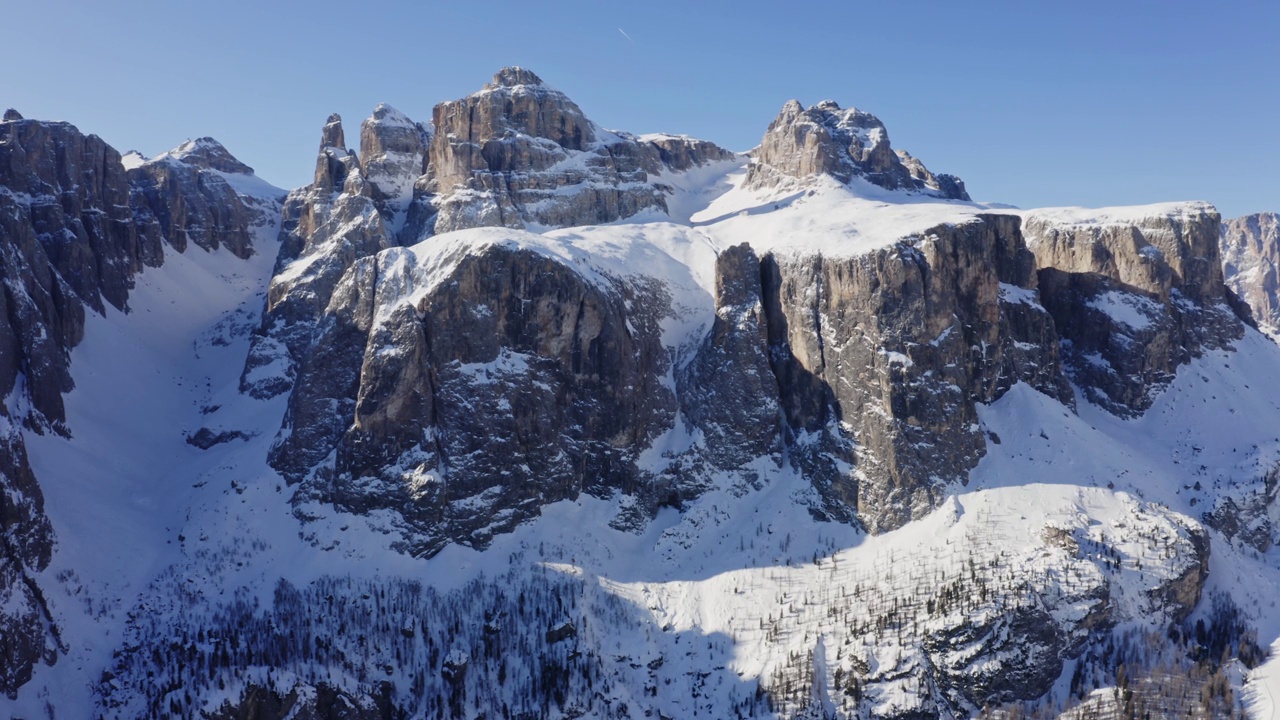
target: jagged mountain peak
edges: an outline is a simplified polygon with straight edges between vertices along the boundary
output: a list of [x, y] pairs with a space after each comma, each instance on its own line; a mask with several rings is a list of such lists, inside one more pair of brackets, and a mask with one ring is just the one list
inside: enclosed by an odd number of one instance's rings
[[489, 87], [545, 86], [543, 80], [536, 74], [530, 70], [517, 66], [508, 66], [501, 69], [495, 74]]
[[337, 113], [332, 113], [328, 117], [322, 131], [321, 148], [332, 147], [342, 149], [346, 149], [346, 145], [341, 116]]
[[754, 153], [754, 161], [746, 181], [747, 187], [762, 188], [790, 184], [826, 174], [845, 184], [857, 176], [886, 189], [922, 192], [948, 199], [970, 200], [963, 183], [951, 175], [934, 175], [918, 159], [891, 147], [886, 127], [876, 116], [853, 107], [843, 109], [835, 100], [824, 100], [806, 109], [795, 99], [786, 102], [767, 130], [761, 144]]
[[371, 194], [378, 209], [393, 232], [398, 232], [406, 217], [408, 206], [412, 200], [414, 183], [427, 171], [427, 152], [431, 136], [429, 129], [388, 104], [381, 102], [361, 124], [359, 162], [361, 171], [368, 182]]
[[168, 159], [176, 160], [191, 165], [233, 174], [254, 175], [253, 168], [235, 158], [222, 143], [211, 137], [206, 136], [191, 140], [187, 140], [176, 147], [157, 156], [153, 161]]
[[364, 120], [362, 125], [374, 124], [416, 126], [415, 122], [402, 112], [394, 107], [386, 103], [379, 103], [374, 109], [369, 117]]
[[459, 120], [456, 113], [464, 110], [475, 115], [466, 119], [481, 134], [476, 136], [488, 140], [512, 134], [521, 134], [551, 140], [568, 150], [583, 150], [595, 141], [594, 128], [578, 105], [561, 92], [550, 87], [531, 71], [516, 67], [506, 67], [495, 74], [493, 82], [486, 84], [481, 90], [462, 99], [438, 104], [433, 111], [433, 122], [437, 128]]

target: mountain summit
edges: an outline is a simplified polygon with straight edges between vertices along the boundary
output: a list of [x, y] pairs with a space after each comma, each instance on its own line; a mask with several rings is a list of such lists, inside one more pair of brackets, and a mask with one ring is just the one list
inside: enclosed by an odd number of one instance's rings
[[854, 108], [842, 109], [835, 101], [827, 100], [805, 109], [796, 99], [786, 103], [775, 120], [770, 124], [758, 149], [746, 183], [747, 187], [768, 187], [783, 182], [818, 175], [828, 175], [845, 184], [856, 176], [885, 189], [921, 191], [947, 199], [970, 200], [963, 183], [951, 175], [934, 175], [918, 160], [903, 151], [891, 149], [887, 129], [877, 117]]

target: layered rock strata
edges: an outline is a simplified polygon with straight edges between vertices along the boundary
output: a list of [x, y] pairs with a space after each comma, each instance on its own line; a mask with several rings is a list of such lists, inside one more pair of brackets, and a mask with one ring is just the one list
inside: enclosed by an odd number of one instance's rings
[[432, 234], [485, 226], [535, 229], [606, 223], [648, 211], [666, 214], [665, 187], [654, 179], [666, 171], [682, 171], [705, 163], [731, 159], [733, 154], [707, 142], [671, 136], [646, 139], [606, 130], [589, 121], [576, 104], [526, 69], [511, 66], [498, 72], [482, 91], [462, 99], [438, 104], [433, 111], [434, 131], [427, 174], [418, 182], [406, 245]]
[[242, 377], [242, 391], [266, 398], [288, 392], [339, 277], [358, 259], [397, 245], [410, 245], [444, 231], [493, 226], [541, 229], [605, 223], [648, 211], [665, 214], [667, 187], [660, 176], [734, 158], [734, 154], [705, 141], [667, 135], [644, 139], [606, 131], [587, 120], [576, 104], [523, 68], [503, 68], [482, 91], [462, 99], [436, 105], [430, 130], [383, 104], [361, 125], [360, 156], [347, 149], [341, 119], [332, 115], [324, 128], [313, 184], [291, 193], [284, 211], [281, 254], [268, 296], [267, 310]]
[[746, 186], [755, 188], [770, 187], [820, 175], [828, 175], [843, 183], [859, 178], [886, 189], [917, 191], [944, 198], [966, 200], [970, 199], [961, 180], [951, 175], [934, 175], [921, 162], [904, 151], [892, 149], [885, 125], [875, 116], [855, 108], [843, 109], [833, 101], [824, 101], [805, 109], [796, 99], [787, 102], [771, 124], [754, 156], [746, 181]]
[[1173, 377], [1177, 368], [1208, 349], [1226, 347], [1242, 336], [1250, 314], [1225, 284], [1218, 242], [1220, 217], [1211, 206], [1199, 202], [1097, 211], [1075, 209], [1034, 211], [1026, 214], [1024, 230], [1039, 267], [1042, 296], [1064, 340], [1064, 355], [1069, 372], [1089, 400], [1121, 416], [1139, 416]]
[[1274, 213], [1261, 213], [1223, 221], [1221, 228], [1221, 248], [1224, 276], [1228, 285], [1250, 308], [1260, 328], [1275, 338], [1280, 331], [1280, 277], [1277, 270], [1280, 265], [1280, 216]]

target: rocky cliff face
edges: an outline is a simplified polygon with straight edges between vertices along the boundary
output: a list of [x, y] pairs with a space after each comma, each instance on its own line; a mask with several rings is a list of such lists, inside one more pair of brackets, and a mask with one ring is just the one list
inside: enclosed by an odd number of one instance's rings
[[[489, 538], [538, 513], [541, 505], [587, 492], [605, 496], [613, 489], [635, 490], [640, 476], [634, 460], [674, 415], [674, 397], [661, 383], [669, 361], [657, 327], [665, 298], [654, 289], [622, 283], [600, 286], [546, 256], [497, 245], [474, 249], [433, 284], [410, 252], [392, 251], [356, 263], [342, 280], [317, 331], [316, 350], [302, 365], [281, 441], [272, 451], [272, 463], [294, 479], [333, 453], [332, 467], [322, 467], [303, 494], [356, 513], [389, 508], [404, 516], [407, 546], [417, 553], [433, 553], [450, 540], [484, 547]], [[649, 312], [627, 312], [631, 306], [654, 308]]]
[[[624, 526], [642, 522], [663, 503], [679, 504], [714, 486], [718, 472], [756, 483], [762, 470], [781, 467], [783, 449], [813, 483], [820, 501], [814, 511], [879, 531], [897, 527], [937, 506], [948, 483], [963, 482], [986, 446], [976, 423], [975, 403], [991, 401], [1020, 380], [1071, 404], [1051, 318], [1037, 301], [1033, 258], [1022, 243], [1015, 216], [985, 216], [959, 227], [944, 226], [867, 255], [845, 258], [757, 256], [748, 246], [727, 247], [714, 262], [714, 315], [678, 370], [662, 327], [680, 314], [661, 278], [637, 269], [628, 274], [578, 267], [537, 249], [544, 241], [511, 230], [462, 235], [436, 248], [387, 251], [352, 265], [333, 294], [299, 377], [272, 463], [294, 481], [307, 480], [300, 502], [321, 501], [355, 513], [388, 508], [403, 517], [404, 542], [416, 552], [434, 552], [448, 542], [484, 546], [492, 536], [538, 514], [542, 505], [585, 492], [603, 496], [619, 490], [629, 496], [635, 516], [619, 518]], [[698, 434], [699, 442], [656, 463], [639, 459], [660, 435], [679, 432], [678, 423]]]
[[318, 322], [340, 277], [356, 260], [397, 245], [409, 245], [438, 233], [474, 227], [551, 228], [609, 222], [647, 210], [666, 212], [665, 194], [672, 189], [658, 182], [660, 175], [733, 159], [734, 155], [708, 142], [672, 136], [639, 139], [602, 130], [586, 119], [578, 106], [525, 69], [505, 68], [479, 93], [435, 107], [432, 131], [383, 104], [361, 126], [360, 156], [347, 149], [340, 117], [332, 116], [324, 129], [314, 183], [291, 194], [285, 208], [280, 263], [269, 294], [267, 313], [243, 375], [242, 389], [263, 398], [288, 391]]
[[[33, 575], [48, 566], [54, 544], [54, 531], [44, 513], [42, 494], [27, 462], [21, 429], [70, 435], [61, 395], [73, 389], [69, 352], [83, 337], [86, 311], [102, 313], [108, 305], [124, 311], [135, 273], [163, 262], [165, 241], [181, 252], [188, 238], [210, 250], [223, 243], [241, 255], [253, 251], [245, 227], [255, 221], [225, 181], [176, 159], [127, 172], [119, 153], [94, 135], [84, 135], [72, 125], [23, 119], [11, 110], [0, 124], [0, 276], [5, 280], [0, 299], [0, 394], [7, 399], [0, 411], [0, 567], [0, 623], [13, 631], [0, 633], [0, 690], [12, 696], [38, 662], [54, 663], [62, 643]], [[236, 161], [218, 145], [221, 153], [205, 152], [200, 159], [238, 173]]]
[[1119, 415], [1137, 416], [1149, 407], [1155, 395], [1169, 383], [1178, 367], [1208, 349], [1226, 347], [1242, 336], [1247, 312], [1225, 285], [1218, 247], [1219, 215], [1210, 205], [1187, 203], [1108, 211], [1051, 210], [1026, 213], [1025, 231], [1039, 267], [1042, 293], [1064, 341], [1065, 357], [1069, 371], [1090, 400]]
[[226, 175], [252, 176], [253, 170], [237, 160], [219, 143], [211, 138], [199, 138], [128, 171], [135, 215], [145, 222], [156, 222], [164, 238], [179, 252], [184, 252], [189, 242], [209, 252], [224, 247], [243, 259], [252, 253], [252, 228], [276, 220], [271, 215], [279, 212], [280, 197], [273, 202], [259, 202], [257, 198], [244, 198], [227, 182]]
[[[283, 206], [280, 236], [281, 244], [275, 273], [270, 284], [261, 327], [255, 335], [241, 379], [241, 390], [258, 398], [275, 397], [291, 389], [297, 366], [311, 344], [313, 329], [341, 276], [354, 261], [394, 245], [369, 182], [365, 179], [356, 154], [345, 147], [345, 135], [340, 116], [331, 115], [323, 129], [313, 183], [290, 193]], [[368, 134], [376, 134], [382, 123], [366, 124]], [[370, 147], [384, 147], [381, 143], [370, 139]]]
[[1221, 227], [1221, 250], [1225, 279], [1228, 285], [1250, 308], [1260, 328], [1274, 337], [1280, 332], [1280, 278], [1277, 273], [1280, 262], [1280, 216], [1274, 213], [1261, 213], [1224, 221]]
[[[1021, 381], [1071, 406], [1070, 374], [1091, 400], [1121, 415], [1141, 414], [1179, 366], [1209, 348], [1226, 347], [1244, 331], [1218, 265], [1215, 213], [1206, 206], [1175, 206], [1128, 218], [1081, 219], [1062, 213], [998, 214], [966, 210], [961, 221], [923, 228], [895, 242], [878, 241], [863, 252], [726, 245], [707, 274], [712, 304], [702, 334], [677, 347], [661, 328], [679, 313], [659, 276], [637, 268], [598, 283], [581, 264], [527, 249], [539, 245], [516, 232], [424, 251], [388, 251], [398, 242], [389, 204], [391, 180], [422, 168], [404, 230], [416, 236], [472, 225], [518, 227], [603, 222], [643, 208], [620, 198], [663, 198], [647, 177], [716, 160], [716, 149], [685, 140], [608, 134], [586, 120], [579, 108], [527, 71], [508, 67], [478, 94], [436, 107], [433, 135], [384, 106], [365, 125], [364, 162], [346, 152], [336, 118], [327, 126], [314, 185], [291, 200], [285, 253], [272, 288], [261, 347], [282, 343], [299, 378], [271, 463], [293, 481], [308, 481], [300, 502], [323, 501], [354, 512], [393, 509], [408, 548], [430, 554], [449, 541], [481, 546], [557, 499], [619, 491], [628, 497], [631, 527], [665, 503], [679, 504], [730, 476], [749, 484], [788, 461], [815, 486], [815, 514], [885, 532], [930, 512], [982, 457], [988, 444], [975, 411]], [[890, 147], [882, 124], [869, 114], [824, 103], [806, 110], [790, 102], [766, 133], [743, 188], [764, 193], [783, 180], [856, 179], [941, 199], [965, 197], [959, 181], [935, 178], [919, 161]], [[659, 438], [693, 432], [698, 439], [656, 461], [644, 451]], [[275, 353], [262, 352], [249, 365], [277, 366]], [[291, 379], [277, 375], [272, 390], [288, 389]]]
[[680, 171], [711, 162], [732, 159], [732, 154], [707, 142], [674, 137], [649, 140], [604, 130], [588, 120], [576, 104], [526, 69], [511, 67], [500, 70], [482, 91], [466, 98], [437, 105], [433, 113], [434, 135], [430, 149], [429, 174], [421, 181], [416, 197], [406, 244], [435, 233], [482, 226], [525, 228], [565, 227], [609, 222], [648, 211], [666, 213], [665, 188], [654, 179], [665, 171]]
[[403, 227], [413, 195], [414, 182], [426, 173], [431, 135], [429, 130], [388, 105], [380, 104], [361, 125], [360, 148], [359, 154], [361, 171], [370, 183], [370, 193], [384, 221], [394, 234]]
[[19, 420], [5, 408], [0, 410], [0, 503], [0, 563], [0, 622], [6, 630], [0, 637], [0, 691], [12, 700], [18, 688], [30, 680], [33, 668], [38, 663], [53, 664], [63, 646], [58, 630], [50, 617], [42, 590], [34, 577], [50, 563], [53, 547], [53, 530], [44, 512], [43, 496], [28, 463]]
[[919, 191], [945, 198], [969, 200], [964, 184], [952, 175], [933, 175], [920, 161], [903, 151], [892, 149], [886, 128], [877, 117], [854, 108], [842, 109], [833, 101], [824, 101], [806, 109], [796, 100], [787, 102], [769, 127], [758, 149], [746, 181], [748, 187], [767, 187], [819, 175], [828, 175], [845, 184], [856, 176], [886, 189]]
[[[264, 331], [264, 344], [285, 336], [300, 377], [271, 463], [294, 481], [308, 480], [300, 502], [325, 501], [352, 512], [394, 509], [406, 542], [416, 552], [433, 553], [449, 541], [484, 546], [493, 535], [533, 516], [549, 501], [621, 490], [630, 499], [622, 526], [641, 524], [662, 503], [678, 504], [714, 486], [726, 473], [749, 485], [770, 467], [777, 471], [785, 454], [813, 482], [818, 500], [813, 512], [876, 530], [890, 530], [930, 511], [943, 497], [943, 487], [964, 481], [987, 442], [976, 425], [975, 404], [994, 400], [1016, 381], [1028, 383], [1070, 404], [1073, 400], [1058, 358], [1058, 335], [1049, 313], [1039, 304], [1034, 258], [1022, 241], [1016, 216], [974, 215], [968, 222], [937, 227], [863, 255], [763, 254], [746, 246], [725, 249], [708, 272], [713, 278], [714, 315], [686, 352], [662, 340], [663, 319], [678, 315], [660, 276], [627, 271], [626, 280], [590, 281], [582, 268], [540, 255], [494, 248], [494, 236], [524, 245], [519, 234], [488, 236], [479, 247], [453, 246], [451, 259], [434, 252], [382, 252], [391, 238], [349, 155], [335, 164], [331, 123], [315, 183], [289, 246], [303, 244], [303, 256], [332, 242], [325, 229], [340, 226], [353, 251], [322, 249], [300, 274], [283, 265], [274, 283], [264, 328], [291, 327], [280, 309], [306, 304], [298, 334]], [[620, 146], [655, 154], [666, 172], [699, 166], [716, 152], [681, 138], [600, 144], [601, 131], [582, 117], [581, 110], [526, 71], [505, 69], [484, 92], [437, 108], [427, 165], [429, 190], [453, 189], [451, 202], [478, 203], [476, 193], [496, 179], [565, 176], [547, 172], [570, 158], [620, 158]], [[842, 173], [847, 182], [855, 171], [891, 188], [921, 189], [874, 119], [855, 110], [838, 116], [823, 104], [813, 117], [829, 119], [840, 133], [862, 126], [879, 144], [850, 161], [849, 143], [813, 143], [760, 154], [752, 173]], [[694, 431], [700, 440], [660, 461], [639, 459], [658, 436]], [[324, 284], [299, 293], [301, 279], [325, 272]], [[486, 195], [522, 205], [520, 191]], [[610, 220], [572, 213], [563, 223]], [[763, 170], [766, 159], [800, 164]], [[327, 195], [343, 172], [344, 192]], [[476, 221], [507, 226], [500, 214]], [[311, 219], [328, 201], [327, 220]], [[889, 158], [872, 173], [873, 157]], [[675, 354], [687, 352], [688, 361], [673, 362]]]
[[881, 250], [850, 258], [803, 255], [768, 257], [762, 266], [773, 363], [791, 431], [806, 440], [793, 450], [836, 518], [858, 518], [873, 532], [896, 528], [936, 507], [949, 483], [963, 482], [984, 451], [986, 440], [976, 425], [975, 404], [994, 400], [1020, 380], [1070, 405], [1072, 396], [1060, 368], [1054, 323], [1039, 302], [1033, 258], [1023, 243], [1016, 218], [993, 215], [959, 226], [940, 226]]

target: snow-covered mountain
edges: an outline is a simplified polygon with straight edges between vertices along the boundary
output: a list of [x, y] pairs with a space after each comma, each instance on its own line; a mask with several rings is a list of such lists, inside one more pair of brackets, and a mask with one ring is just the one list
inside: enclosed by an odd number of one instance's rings
[[0, 708], [19, 718], [886, 717], [1272, 717], [1279, 688], [1280, 574], [1280, 436], [1280, 351], [1224, 277], [1218, 212], [1205, 203], [1018, 211], [971, 201], [963, 183], [890, 146], [886, 127], [865, 111], [789, 102], [748, 155], [686, 137], [606, 131], [528, 69], [504, 68], [477, 94], [438, 105], [429, 124], [381, 104], [361, 126], [360, 152], [348, 150], [340, 117], [324, 124], [313, 183], [284, 195], [208, 137], [150, 159], [117, 151], [70, 126], [7, 115], [0, 125], [0, 235], [5, 283], [0, 328], [1, 417]]

